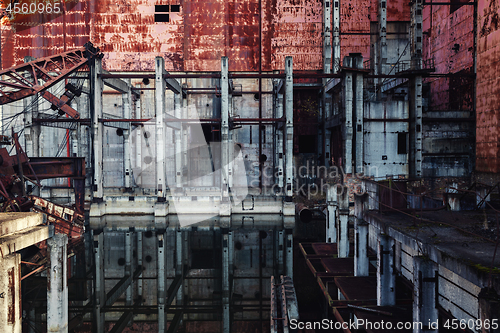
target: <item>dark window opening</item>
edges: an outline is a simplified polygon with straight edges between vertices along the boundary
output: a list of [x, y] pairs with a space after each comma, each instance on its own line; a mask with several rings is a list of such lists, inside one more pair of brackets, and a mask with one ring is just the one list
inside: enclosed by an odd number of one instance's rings
[[170, 12], [170, 5], [155, 5], [155, 12]]
[[315, 153], [316, 149], [316, 136], [312, 135], [299, 135], [298, 140], [299, 138], [299, 153]]
[[407, 137], [408, 137], [407, 133], [397, 133], [398, 135], [398, 147], [397, 145], [398, 154], [407, 154]]
[[192, 249], [191, 256], [191, 268], [194, 269], [212, 269], [216, 268], [215, 265], [214, 258], [215, 254], [213, 249]]
[[155, 14], [154, 16], [155, 22], [169, 22], [169, 14]]
[[220, 132], [220, 126], [218, 125], [206, 124], [202, 124], [202, 128], [205, 140], [207, 143], [212, 142], [219, 142], [221, 141]]
[[450, 14], [454, 12], [463, 6], [463, 4], [457, 4], [456, 2], [463, 3], [465, 3], [469, 1], [470, 0], [458, 0], [457, 2], [456, 0], [454, 4], [450, 5]]
[[171, 5], [171, 12], [180, 12], [180, 5]]

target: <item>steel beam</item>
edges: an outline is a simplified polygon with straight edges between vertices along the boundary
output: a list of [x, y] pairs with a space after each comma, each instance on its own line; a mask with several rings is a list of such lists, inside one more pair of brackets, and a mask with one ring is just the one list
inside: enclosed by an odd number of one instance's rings
[[93, 166], [94, 170], [93, 185], [93, 193], [94, 199], [101, 200], [104, 194], [103, 183], [104, 182], [103, 175], [103, 135], [104, 130], [103, 125], [99, 120], [103, 114], [103, 98], [102, 100], [103, 84], [99, 76], [102, 71], [102, 64], [101, 59], [95, 58], [91, 66], [91, 92], [93, 104], [91, 107], [92, 112], [93, 134]]
[[[166, 278], [166, 273], [165, 269], [166, 265], [165, 248], [165, 243], [164, 245], [165, 237], [165, 233], [157, 234], [158, 246], [158, 252], [157, 256], [158, 260], [157, 264], [158, 278], [157, 304], [158, 310], [158, 333], [164, 333], [166, 329], [166, 313], [165, 302], [166, 294], [165, 290]], [[156, 58], [159, 59], [159, 57]]]
[[223, 309], [222, 316], [223, 326], [222, 333], [231, 333], [230, 303], [230, 292], [229, 259], [230, 255], [229, 246], [229, 235], [226, 233], [222, 235], [222, 303]]
[[104, 241], [103, 232], [100, 233], [94, 236], [94, 253], [95, 259], [94, 282], [94, 300], [93, 304], [94, 308], [94, 314], [93, 318], [94, 322], [94, 326], [93, 331], [97, 333], [104, 333], [104, 326], [105, 322], [104, 313], [102, 310], [106, 300], [105, 287], [105, 282], [104, 275], [105, 277], [104, 260]]

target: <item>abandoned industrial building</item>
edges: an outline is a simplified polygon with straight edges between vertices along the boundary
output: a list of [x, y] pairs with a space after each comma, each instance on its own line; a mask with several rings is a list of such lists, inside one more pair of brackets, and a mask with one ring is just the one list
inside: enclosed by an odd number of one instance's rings
[[125, 1], [95, 0], [1, 1], [0, 68], [0, 332], [169, 332], [485, 332], [500, 332], [500, 5], [498, 0], [349, 0], [135, 0]]

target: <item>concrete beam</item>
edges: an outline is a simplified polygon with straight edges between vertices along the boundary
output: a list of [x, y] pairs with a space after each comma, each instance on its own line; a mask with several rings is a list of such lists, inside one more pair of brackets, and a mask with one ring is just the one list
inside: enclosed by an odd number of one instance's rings
[[50, 264], [50, 268], [47, 272], [47, 331], [50, 333], [64, 333], [68, 332], [68, 296], [67, 273], [67, 252], [68, 236], [65, 234], [57, 234], [47, 240]]
[[1, 294], [0, 301], [0, 331], [5, 332], [22, 333], [22, 315], [20, 295], [21, 283], [19, 278], [21, 273], [20, 270], [21, 254], [16, 253], [2, 257], [4, 258], [0, 259], [0, 290]]
[[27, 212], [16, 212], [14, 213], [8, 212], [0, 214], [0, 237], [15, 233], [17, 232], [43, 224], [43, 214], [39, 213]]
[[175, 94], [179, 94], [182, 92], [182, 88], [180, 84], [176, 79], [168, 77], [169, 73], [165, 71], [164, 77], [167, 88], [174, 92]]
[[35, 226], [6, 236], [0, 237], [0, 253], [3, 257], [14, 253], [35, 244], [47, 239], [53, 235], [53, 226]]
[[[133, 93], [136, 97], [140, 97], [139, 93], [135, 92], [137, 91], [132, 91], [131, 88], [130, 82], [128, 82], [119, 78], [106, 78], [102, 80], [104, 84], [105, 85], [124, 94]], [[102, 70], [102, 74], [108, 74], [106, 75], [112, 74], [106, 70]]]

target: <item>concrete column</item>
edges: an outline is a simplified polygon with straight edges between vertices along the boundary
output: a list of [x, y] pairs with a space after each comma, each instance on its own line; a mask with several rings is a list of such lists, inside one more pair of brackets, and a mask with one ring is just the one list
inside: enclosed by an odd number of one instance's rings
[[93, 99], [93, 103], [92, 107], [93, 111], [93, 135], [94, 133], [93, 142], [93, 151], [94, 185], [93, 192], [94, 199], [101, 200], [103, 197], [103, 152], [103, 131], [104, 133], [103, 123], [99, 122], [99, 119], [103, 117], [103, 102], [102, 98], [103, 86], [103, 82], [100, 76], [102, 73], [102, 61], [98, 58], [93, 58], [93, 63], [91, 66], [91, 77], [92, 83], [91, 85], [92, 89], [91, 93]]
[[293, 181], [294, 177], [293, 172], [293, 60], [291, 56], [287, 56], [285, 59], [285, 105], [284, 103], [285, 111], [285, 117], [286, 121], [285, 126], [285, 142], [286, 180], [286, 184], [285, 193], [287, 201], [291, 202], [291, 200], [293, 193]]
[[291, 229], [286, 229], [286, 276], [289, 276], [292, 280], [293, 278], [293, 230]]
[[[281, 127], [277, 132], [277, 160], [276, 158], [277, 164], [277, 168], [278, 172], [277, 183], [279, 187], [281, 193], [284, 193], [283, 188], [284, 190], [284, 155], [283, 157], [284, 149], [284, 140], [283, 140], [285, 128]], [[283, 94], [278, 92], [277, 97], [276, 118], [280, 118], [283, 117]]]
[[[176, 186], [178, 189], [182, 187], [182, 166], [183, 168], [182, 161], [182, 124], [179, 124], [180, 128], [174, 130], [175, 142], [175, 165], [176, 179], [175, 177]], [[174, 117], [178, 119], [182, 118], [182, 94], [181, 93], [177, 94], [174, 94]]]
[[230, 322], [230, 309], [229, 305], [230, 299], [230, 294], [229, 257], [231, 256], [230, 252], [229, 241], [229, 236], [226, 232], [222, 236], [222, 291], [223, 321], [223, 333], [228, 333], [231, 331]]
[[157, 284], [158, 284], [157, 298], [158, 310], [158, 333], [164, 333], [166, 330], [166, 314], [165, 310], [166, 290], [166, 273], [165, 269], [166, 265], [165, 248], [164, 239], [165, 241], [165, 233], [157, 234], [158, 246], [158, 251], [157, 256], [158, 260], [157, 264], [158, 278]]
[[[133, 272], [132, 261], [132, 247], [133, 233], [130, 231], [125, 233], [125, 275], [128, 276], [132, 276]], [[126, 305], [128, 305], [129, 306], [133, 304], [133, 281], [126, 290]]]
[[[422, 177], [422, 75], [415, 75], [410, 81], [410, 150], [410, 176], [417, 177]], [[417, 71], [422, 69], [422, 18], [422, 0], [415, 0], [411, 2], [411, 53], [411, 70]]]
[[284, 244], [284, 232], [285, 231], [281, 230], [277, 232], [277, 237], [278, 237], [277, 241], [278, 255], [278, 274], [276, 275], [283, 275], [285, 274], [284, 269], [284, 262], [285, 252], [286, 250]]
[[379, 0], [379, 14], [378, 18], [379, 30], [379, 55], [378, 59], [379, 61], [378, 66], [378, 70], [379, 74], [387, 74], [387, 68], [386, 70], [387, 62], [387, 43], [386, 39], [387, 31], [387, 0]]
[[[137, 263], [138, 267], [142, 267], [143, 263], [143, 233], [138, 231], [137, 236]], [[142, 300], [143, 290], [143, 280], [141, 276], [137, 281], [137, 297]]]
[[335, 186], [332, 186], [327, 188], [327, 205], [326, 228], [326, 243], [337, 243], [337, 221], [339, 212], [338, 205], [338, 192], [339, 187]]
[[[364, 108], [363, 85], [363, 74], [357, 72], [355, 82], [355, 102], [356, 124], [356, 140], [355, 157], [356, 155], [355, 164], [356, 168], [352, 172], [357, 173], [364, 174], [364, 124], [363, 120], [364, 116]], [[356, 57], [357, 61], [358, 68], [363, 68], [363, 59], [360, 55], [360, 57]]]
[[20, 295], [21, 283], [20, 279], [21, 273], [20, 269], [21, 255], [16, 253], [0, 258], [0, 297], [0, 323], [0, 332], [7, 332], [22, 333], [22, 313]]
[[221, 154], [222, 159], [221, 168], [222, 173], [221, 178], [222, 182], [221, 186], [222, 190], [222, 197], [228, 197], [229, 193], [229, 123], [229, 82], [228, 61], [228, 57], [222, 57], [221, 60], [221, 128], [222, 151]]
[[[325, 129], [325, 144], [324, 161], [324, 165], [328, 168], [329, 168], [331, 164], [330, 154], [331, 146], [330, 148], [331, 136], [331, 130], [327, 129]], [[329, 96], [325, 98], [325, 112], [327, 112], [325, 116], [327, 117], [330, 115], [331, 103], [331, 99], [330, 94], [326, 94]]]
[[344, 131], [345, 147], [345, 174], [352, 174], [354, 171], [352, 167], [353, 165], [353, 106], [353, 72], [346, 72], [345, 77], [343, 82], [344, 86], [345, 113], [345, 127]]
[[[323, 0], [323, 70], [325, 74], [330, 74], [331, 72], [332, 49], [331, 40], [331, 0]], [[323, 111], [319, 120], [323, 123], [321, 128], [322, 132], [321, 140], [318, 140], [318, 150], [323, 157], [322, 165], [329, 166], [329, 142], [329, 130], [326, 129], [325, 120], [329, 115], [331, 100], [330, 95], [326, 93], [325, 89], [323, 89], [323, 94], [322, 98], [323, 106]], [[328, 77], [321, 80], [324, 88], [328, 81]], [[325, 148], [323, 152], [323, 147]]]
[[341, 56], [340, 51], [340, 0], [333, 0], [333, 28], [332, 26], [333, 33], [333, 73], [337, 73], [339, 69]]
[[[128, 190], [132, 187], [131, 182], [131, 153], [130, 142], [131, 124], [126, 122], [128, 128], [123, 131], [124, 143], [124, 154], [125, 186]], [[123, 115], [125, 119], [130, 119], [132, 112], [132, 95], [130, 79], [125, 79], [128, 84], [129, 88], [127, 93], [122, 94], [123, 110]]]
[[67, 252], [68, 236], [65, 234], [56, 234], [47, 240], [48, 249], [50, 261], [50, 270], [47, 271], [47, 330], [49, 333], [54, 332], [61, 333], [68, 332], [68, 297], [67, 274]]
[[155, 91], [156, 129], [156, 172], [157, 196], [160, 201], [164, 201], [166, 194], [166, 180], [165, 157], [165, 133], [166, 131], [164, 122], [165, 102], [165, 97], [166, 83], [163, 76], [166, 74], [164, 59], [161, 57], [155, 57]]
[[104, 253], [104, 235], [101, 231], [98, 235], [94, 234], [94, 249], [95, 263], [94, 282], [95, 280], [94, 289], [94, 326], [93, 331], [97, 333], [104, 333], [105, 318], [104, 314], [101, 310], [104, 305], [106, 300], [105, 284]]
[[[190, 163], [188, 163], [189, 140], [187, 139], [189, 138], [188, 133], [188, 126], [185, 124], [181, 124], [182, 136], [182, 173], [187, 172], [189, 175], [189, 171]], [[188, 118], [188, 110], [187, 103], [188, 101], [187, 96], [182, 98], [182, 111], [181, 116], [184, 120]], [[181, 96], [183, 96], [182, 94], [181, 92]]]
[[[182, 276], [184, 272], [183, 271], [183, 231], [179, 229], [177, 230], [176, 231], [176, 276]], [[182, 305], [183, 303], [183, 295], [184, 297], [183, 291], [183, 287], [184, 283], [182, 283], [180, 287], [179, 287], [177, 291], [176, 302], [177, 305]]]
[[438, 321], [438, 311], [436, 307], [436, 303], [437, 269], [437, 265], [432, 261], [426, 257], [420, 256], [415, 256], [413, 259], [413, 283], [414, 287], [413, 316], [413, 322], [418, 322], [422, 323], [423, 327], [414, 327], [413, 332], [418, 333], [424, 332], [429, 333], [431, 332], [436, 333], [438, 332], [437, 325], [432, 325]]
[[350, 249], [349, 236], [348, 220], [349, 216], [349, 196], [348, 189], [345, 185], [339, 189], [341, 189], [340, 193], [337, 193], [337, 197], [339, 209], [339, 218], [337, 221], [337, 230], [338, 258], [348, 258]]
[[364, 195], [359, 195], [355, 194], [355, 243], [354, 270], [354, 276], [368, 276], [369, 274], [368, 245], [368, 225], [364, 218], [364, 205], [365, 199]]
[[396, 276], [394, 270], [394, 240], [387, 235], [381, 234], [378, 239], [377, 264], [377, 306], [394, 306], [396, 303]]

